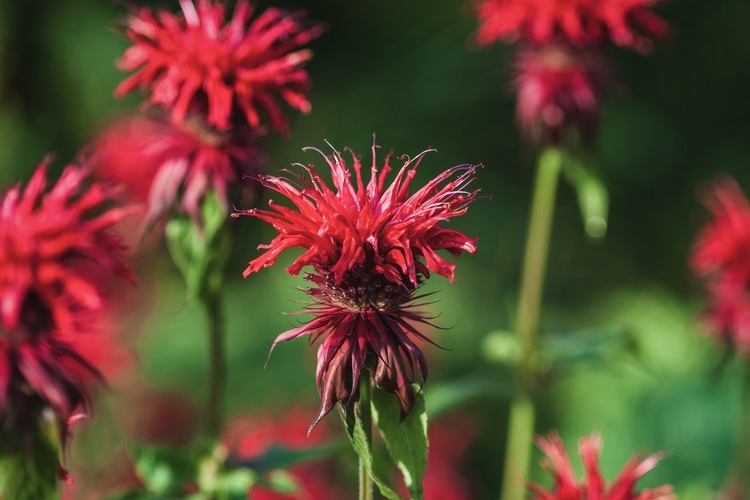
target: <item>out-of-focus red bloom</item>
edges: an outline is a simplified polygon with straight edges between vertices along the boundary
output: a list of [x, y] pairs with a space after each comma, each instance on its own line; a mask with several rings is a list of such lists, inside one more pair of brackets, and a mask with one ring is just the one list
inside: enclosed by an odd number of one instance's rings
[[385, 183], [390, 170], [390, 153], [379, 173], [374, 145], [370, 180], [365, 184], [359, 159], [351, 152], [355, 175], [348, 168], [344, 157], [337, 150], [329, 157], [318, 151], [326, 160], [332, 174], [334, 189], [330, 188], [312, 166], [297, 165], [308, 175], [299, 175], [296, 180], [267, 176], [260, 179], [263, 185], [289, 199], [296, 209], [269, 202], [271, 210], [252, 209], [241, 213], [259, 218], [271, 224], [280, 233], [269, 244], [260, 246], [267, 251], [251, 262], [244, 272], [245, 276], [273, 264], [280, 253], [292, 247], [301, 247], [305, 251], [286, 270], [296, 276], [308, 264], [315, 271], [306, 277], [315, 286], [307, 291], [314, 301], [307, 309], [316, 316], [309, 323], [280, 335], [273, 344], [310, 334], [312, 342], [325, 335], [318, 352], [317, 381], [323, 404], [313, 426], [341, 400], [349, 404], [358, 398], [358, 382], [364, 368], [369, 370], [380, 387], [398, 395], [404, 415], [413, 407], [415, 395], [412, 382], [423, 383], [427, 375], [427, 365], [423, 354], [411, 338], [429, 340], [413, 325], [427, 322], [426, 318], [414, 310], [414, 294], [422, 279], [434, 272], [453, 280], [455, 266], [438, 255], [437, 250], [446, 250], [457, 257], [463, 251], [475, 253], [475, 240], [458, 231], [443, 227], [441, 223], [465, 213], [478, 192], [466, 191], [476, 169], [474, 165], [461, 165], [446, 170], [411, 195], [408, 188], [426, 151], [411, 159], [407, 157], [390, 185]]
[[738, 184], [730, 177], [723, 177], [704, 192], [703, 200], [708, 209], [712, 212], [713, 219], [700, 229], [696, 236], [689, 262], [694, 274], [704, 281], [710, 297], [710, 304], [703, 316], [706, 329], [722, 340], [736, 348], [743, 356], [750, 356], [750, 258], [750, 205]]
[[120, 69], [136, 72], [120, 84], [115, 91], [116, 96], [123, 96], [140, 86], [146, 90], [151, 103], [162, 105], [169, 109], [174, 120], [179, 123], [197, 108], [207, 115], [208, 124], [224, 131], [232, 128], [232, 120], [241, 115], [256, 132], [262, 130], [266, 122], [274, 129], [287, 132], [287, 123], [278, 103], [279, 98], [295, 109], [307, 113], [311, 107], [307, 98], [310, 82], [303, 65], [312, 57], [312, 51], [300, 48], [321, 34], [323, 28], [318, 24], [306, 22], [305, 12], [288, 13], [276, 8], [269, 8], [249, 23], [254, 11], [248, 0], [239, 0], [229, 21], [225, 23], [225, 4], [212, 0], [180, 0], [182, 16], [162, 10], [155, 12], [145, 7], [132, 11], [126, 19], [126, 34], [134, 43], [119, 61]]
[[134, 199], [147, 202], [146, 226], [151, 226], [171, 209], [176, 208], [200, 221], [200, 205], [207, 191], [213, 190], [228, 212], [229, 208], [229, 187], [239, 185], [242, 193], [237, 202], [243, 201], [255, 192], [257, 185], [251, 182], [239, 182], [246, 176], [253, 178], [257, 177], [260, 161], [260, 153], [250, 133], [232, 132], [218, 132], [202, 124], [198, 116], [190, 116], [179, 125], [167, 119], [139, 116], [116, 122], [101, 134], [95, 143], [97, 155], [97, 171], [102, 177], [127, 184]]
[[593, 53], [575, 52], [560, 44], [550, 44], [544, 46], [521, 49], [515, 67], [515, 86], [517, 90], [517, 102], [516, 115], [518, 122], [526, 136], [538, 142], [561, 142], [566, 131], [575, 130], [584, 140], [592, 137], [598, 125], [602, 95], [607, 81], [606, 66], [602, 60]]
[[638, 480], [657, 465], [662, 456], [658, 454], [647, 456], [639, 454], [630, 459], [625, 465], [615, 480], [610, 483], [601, 474], [598, 463], [602, 444], [602, 438], [596, 434], [582, 438], [579, 442], [579, 452], [585, 471], [585, 477], [579, 482], [561, 439], [555, 432], [545, 437], [538, 437], [537, 444], [547, 458], [541, 464], [554, 477], [555, 485], [551, 490], [537, 484], [531, 484], [529, 488], [534, 495], [532, 500], [572, 500], [576, 499], [599, 500], [676, 500], [670, 485], [664, 485], [654, 489], [643, 490], [639, 493], [633, 490]]
[[724, 176], [703, 193], [702, 200], [713, 216], [713, 221], [708, 222], [697, 234], [690, 261], [693, 270], [702, 277], [720, 274], [727, 276], [731, 281], [749, 283], [750, 279], [750, 211], [750, 205], [736, 181]]
[[664, 20], [649, 9], [660, 0], [476, 0], [475, 11], [480, 23], [475, 38], [480, 45], [486, 45], [501, 40], [512, 42], [521, 41], [533, 44], [543, 44], [555, 41], [563, 41], [579, 47], [598, 45], [609, 40], [618, 45], [646, 53], [653, 48], [653, 40], [662, 38], [667, 34], [668, 26]]
[[51, 408], [54, 412], [64, 440], [68, 425], [78, 407], [86, 405], [87, 397], [82, 374], [97, 374], [96, 369], [77, 351], [69, 340], [71, 336], [91, 333], [95, 326], [96, 314], [104, 305], [95, 275], [81, 272], [80, 262], [95, 262], [99, 268], [107, 268], [127, 280], [133, 280], [128, 267], [121, 257], [124, 248], [119, 238], [108, 230], [132, 212], [128, 209], [106, 207], [116, 197], [113, 189], [105, 184], [88, 182], [88, 168], [71, 165], [66, 168], [55, 185], [47, 189], [46, 174], [48, 159], [39, 166], [24, 190], [18, 185], [10, 189], [0, 201], [0, 424], [19, 431], [35, 426], [43, 408]]
[[[293, 407], [280, 416], [270, 415], [241, 417], [231, 422], [223, 440], [227, 446], [240, 460], [251, 461], [258, 459], [272, 447], [281, 447], [292, 450], [299, 450], [323, 445], [332, 440], [333, 436], [327, 428], [320, 428], [308, 438], [307, 431], [312, 412], [298, 407]], [[294, 465], [285, 470], [297, 481], [299, 490], [291, 495], [273, 490], [260, 485], [253, 486], [248, 495], [248, 499], [257, 500], [311, 500], [316, 499], [337, 500], [352, 497], [341, 486], [341, 478], [336, 476], [336, 468], [330, 459], [319, 459]]]

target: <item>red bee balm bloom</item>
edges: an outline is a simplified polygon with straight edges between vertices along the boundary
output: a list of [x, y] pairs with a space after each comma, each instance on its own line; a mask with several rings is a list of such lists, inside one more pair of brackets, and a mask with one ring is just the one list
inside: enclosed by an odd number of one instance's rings
[[698, 232], [690, 260], [690, 266], [696, 275], [705, 280], [710, 297], [711, 305], [704, 315], [707, 329], [738, 349], [745, 356], [750, 356], [750, 263], [747, 256], [750, 252], [750, 206], [741, 189], [733, 179], [726, 177], [716, 182], [704, 195], [704, 202], [713, 214], [714, 220], [708, 223]]
[[521, 40], [534, 44], [541, 44], [556, 40], [564, 40], [576, 46], [598, 45], [609, 39], [616, 44], [642, 52], [649, 52], [653, 46], [652, 39], [665, 37], [668, 29], [667, 23], [648, 9], [660, 0], [477, 0], [475, 10], [480, 23], [476, 36], [476, 42], [483, 46], [505, 38], [510, 42]]
[[[148, 210], [145, 225], [150, 226], [172, 208], [177, 208], [196, 220], [200, 220], [200, 204], [208, 189], [213, 189], [228, 212], [228, 188], [245, 176], [256, 177], [259, 168], [260, 154], [250, 133], [230, 132], [221, 133], [202, 125], [199, 118], [191, 116], [179, 125], [170, 121], [156, 118], [138, 117], [116, 123], [102, 133], [96, 144], [98, 159], [96, 169], [102, 177], [125, 183], [135, 198], [147, 198]], [[253, 183], [242, 183], [243, 198], [252, 195], [258, 186]]]
[[547, 458], [542, 463], [543, 467], [554, 477], [555, 485], [553, 490], [549, 490], [538, 484], [529, 485], [533, 495], [532, 500], [572, 500], [576, 499], [599, 500], [676, 500], [671, 486], [667, 485], [637, 493], [633, 491], [637, 480], [655, 467], [662, 456], [657, 454], [648, 456], [638, 455], [632, 458], [625, 466], [611, 485], [602, 477], [598, 463], [602, 442], [601, 437], [597, 435], [582, 438], [579, 443], [579, 451], [585, 471], [585, 478], [579, 483], [562, 441], [555, 432], [546, 437], [537, 438], [537, 444]]
[[520, 52], [517, 60], [515, 83], [518, 92], [516, 113], [518, 122], [527, 136], [538, 142], [560, 142], [567, 130], [573, 128], [585, 139], [592, 137], [598, 125], [601, 100], [607, 77], [604, 63], [594, 54], [573, 53], [562, 45], [551, 44], [542, 47], [525, 49]]
[[260, 129], [266, 119], [274, 129], [287, 132], [287, 123], [276, 100], [276, 94], [292, 107], [306, 113], [311, 109], [308, 99], [309, 76], [301, 66], [311, 58], [311, 50], [298, 49], [322, 33], [321, 25], [306, 23], [303, 12], [288, 14], [276, 8], [269, 8], [248, 24], [253, 9], [247, 0], [239, 0], [230, 21], [225, 24], [225, 5], [211, 0], [180, 0], [183, 16], [178, 16], [166, 11], [153, 12], [145, 7], [131, 13], [126, 20], [126, 34], [135, 44], [126, 51], [119, 63], [120, 69], [137, 71], [117, 87], [116, 96], [122, 96], [141, 86], [149, 91], [149, 101], [169, 108], [175, 121], [182, 121], [193, 106], [207, 107], [208, 123], [222, 130], [230, 129], [232, 120], [239, 111], [253, 129]]
[[43, 407], [51, 407], [64, 433], [75, 408], [86, 401], [83, 375], [97, 372], [72, 346], [69, 336], [91, 332], [94, 314], [103, 303], [94, 274], [83, 272], [82, 261], [90, 261], [110, 269], [128, 280], [132, 280], [129, 269], [116, 255], [124, 249], [118, 238], [106, 231], [129, 214], [131, 210], [103, 207], [115, 194], [108, 186], [96, 183], [85, 185], [88, 169], [69, 165], [55, 186], [46, 191], [45, 172], [49, 159], [39, 166], [23, 192], [18, 185], [7, 192], [0, 203], [0, 428], [18, 430], [18, 426], [33, 427]]
[[269, 244], [260, 246], [267, 252], [251, 262], [243, 275], [248, 275], [274, 263], [279, 254], [288, 248], [301, 247], [306, 251], [286, 269], [291, 274], [297, 275], [305, 265], [311, 265], [314, 271], [306, 276], [315, 286], [308, 291], [314, 302], [308, 309], [316, 316], [309, 323], [280, 335], [273, 345], [304, 335], [312, 335], [312, 341], [328, 333], [318, 351], [317, 382], [322, 399], [321, 409], [313, 425], [340, 401], [353, 402], [358, 394], [358, 382], [364, 368], [371, 370], [379, 387], [399, 395], [404, 415], [413, 407], [415, 395], [412, 384], [416, 377], [421, 384], [427, 376], [426, 359], [409, 335], [428, 341], [413, 325], [428, 322], [425, 317], [412, 309], [415, 304], [414, 292], [431, 271], [454, 280], [454, 266], [436, 253], [443, 248], [457, 257], [462, 250], [471, 253], [476, 251], [475, 240], [455, 230], [444, 228], [440, 223], [464, 213], [478, 193], [464, 190], [472, 181], [476, 166], [470, 165], [456, 166], [445, 171], [410, 196], [408, 188], [426, 151], [405, 161], [391, 185], [386, 186], [386, 177], [391, 170], [389, 153], [379, 173], [374, 145], [370, 180], [365, 184], [359, 159], [352, 153], [355, 185], [343, 155], [336, 151], [326, 159], [332, 174], [335, 190], [330, 189], [313, 168], [299, 165], [308, 175], [298, 175], [298, 182], [271, 176], [261, 178], [262, 185], [290, 199], [296, 210], [268, 202], [272, 210], [249, 210], [242, 213], [271, 223], [280, 234]]

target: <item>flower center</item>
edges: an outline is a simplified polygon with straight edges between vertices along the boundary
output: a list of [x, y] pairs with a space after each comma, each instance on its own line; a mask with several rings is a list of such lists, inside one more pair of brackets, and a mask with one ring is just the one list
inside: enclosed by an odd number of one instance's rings
[[321, 294], [326, 301], [352, 311], [361, 312], [369, 310], [386, 310], [399, 307], [411, 299], [414, 290], [390, 281], [383, 275], [373, 270], [357, 267], [346, 272], [341, 283], [336, 284], [332, 273], [328, 272], [317, 275], [311, 275], [307, 278], [320, 286]]

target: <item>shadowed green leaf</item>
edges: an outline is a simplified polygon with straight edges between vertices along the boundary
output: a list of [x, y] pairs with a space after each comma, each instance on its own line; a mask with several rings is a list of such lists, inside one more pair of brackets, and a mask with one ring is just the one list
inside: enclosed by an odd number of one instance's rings
[[419, 388], [415, 387], [416, 397], [415, 404], [405, 418], [401, 419], [401, 406], [397, 397], [393, 394], [375, 387], [372, 393], [373, 420], [385, 442], [391, 457], [403, 475], [405, 483], [413, 500], [422, 500], [424, 495], [422, 482], [427, 466], [427, 415], [425, 409], [424, 396]]

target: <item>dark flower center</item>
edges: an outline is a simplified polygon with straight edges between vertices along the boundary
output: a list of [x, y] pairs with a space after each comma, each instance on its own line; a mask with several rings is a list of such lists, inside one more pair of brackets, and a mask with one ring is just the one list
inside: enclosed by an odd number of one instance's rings
[[24, 302], [18, 327], [14, 329], [7, 328], [7, 326], [0, 323], [0, 338], [9, 342], [13, 345], [17, 345], [30, 339], [37, 335], [43, 334], [51, 331], [53, 326], [53, 322], [50, 311], [44, 305], [35, 293], [29, 293]]
[[370, 310], [386, 310], [400, 307], [411, 298], [414, 290], [392, 282], [376, 271], [360, 266], [346, 272], [340, 283], [335, 283], [333, 273], [329, 272], [323, 272], [317, 275], [308, 275], [308, 279], [320, 287], [320, 296], [327, 302], [352, 311], [360, 312]]

